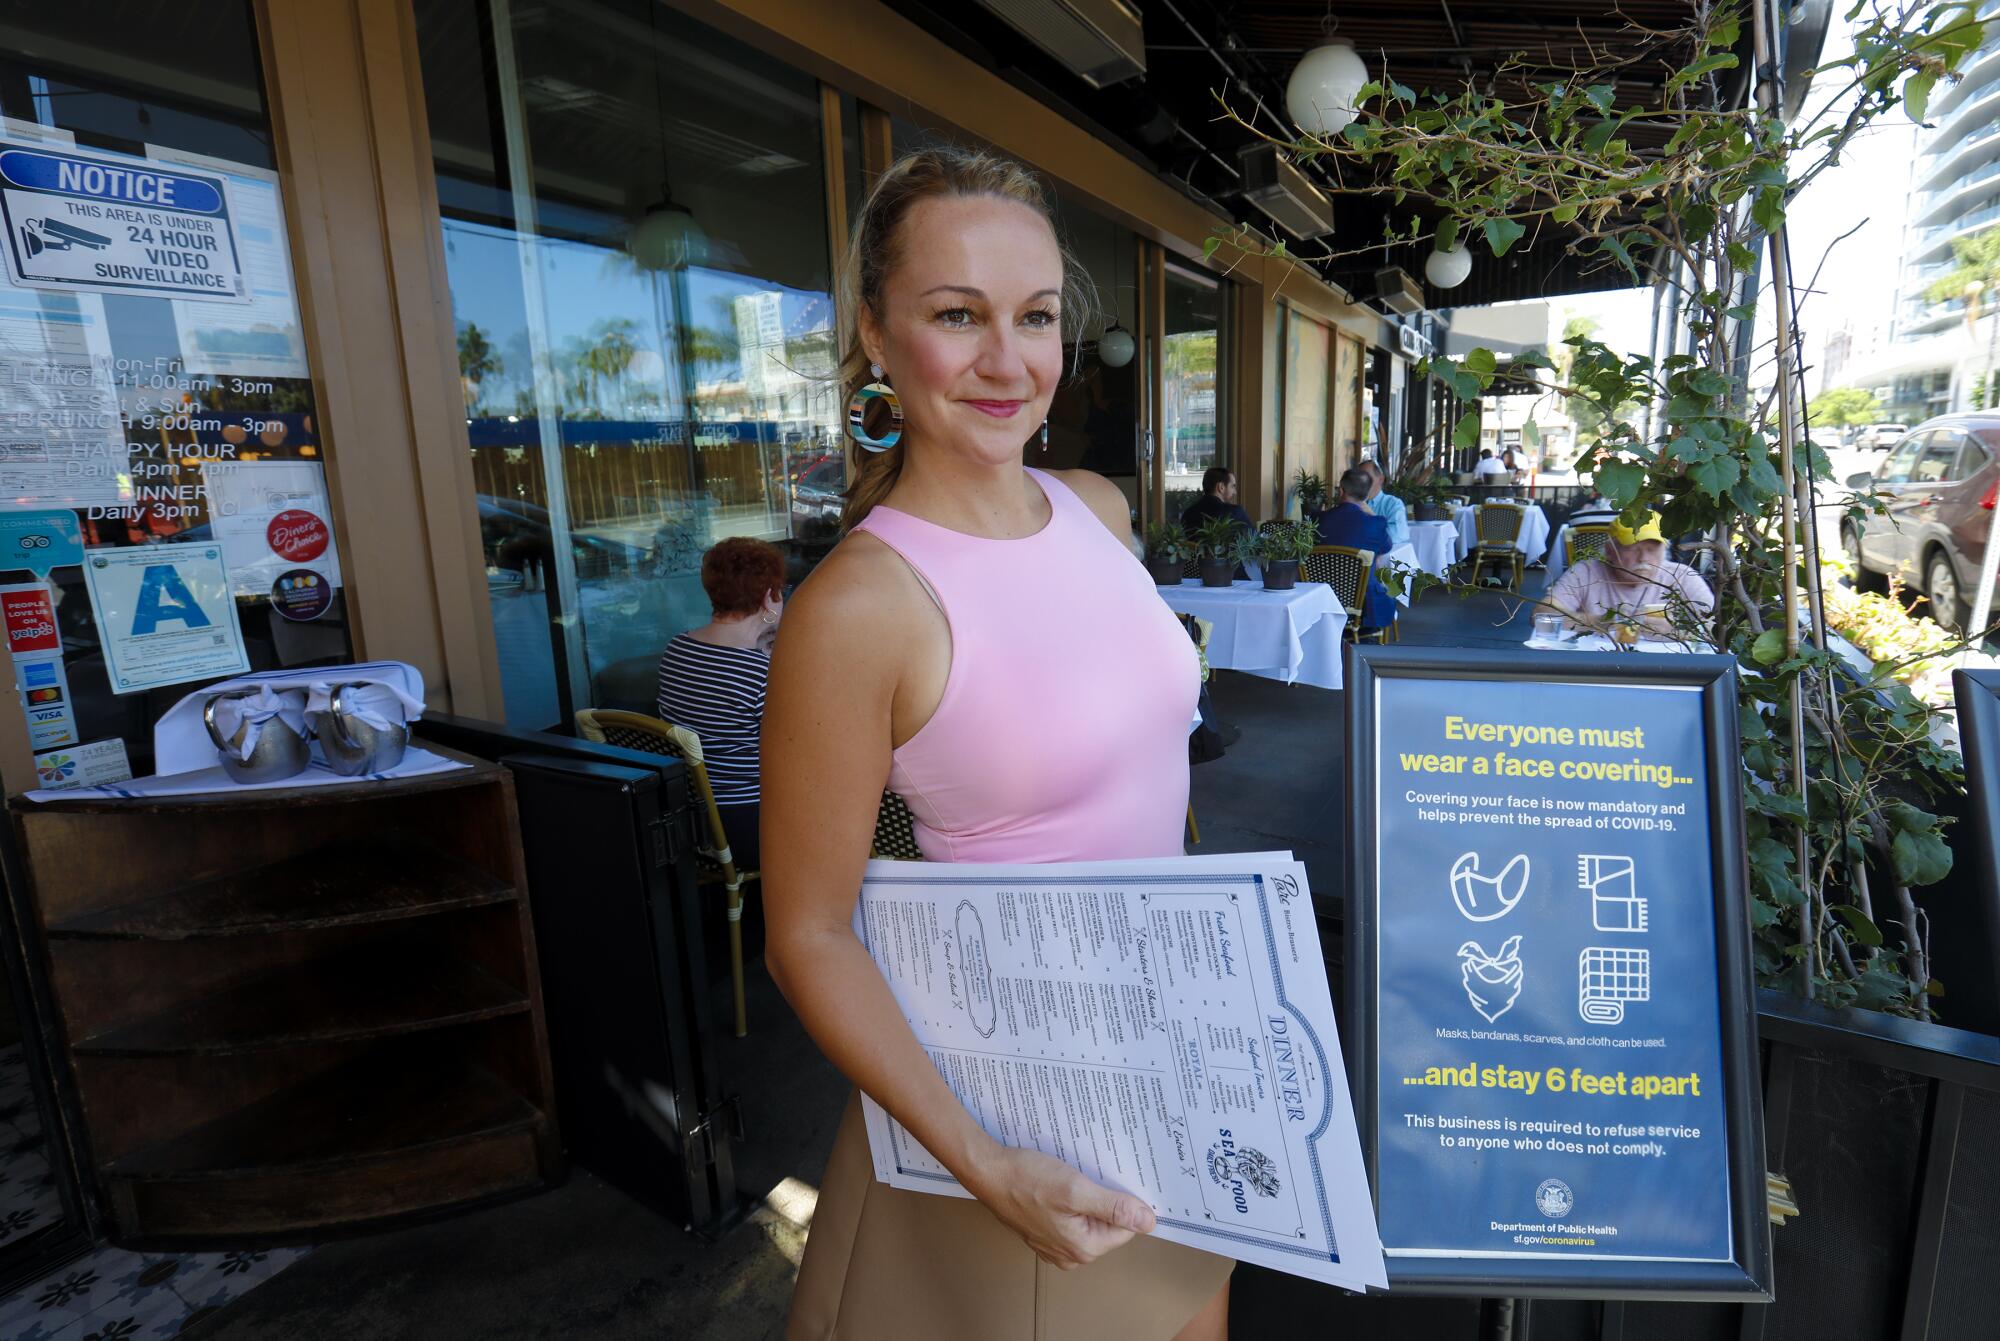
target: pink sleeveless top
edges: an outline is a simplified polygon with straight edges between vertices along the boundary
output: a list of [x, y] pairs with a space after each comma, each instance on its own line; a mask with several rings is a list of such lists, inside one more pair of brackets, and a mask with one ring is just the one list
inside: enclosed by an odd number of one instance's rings
[[1187, 740], [1199, 690], [1199, 663], [1192, 643], [1139, 564], [1072, 490], [1043, 472], [1029, 469], [1052, 505], [1046, 528], [1024, 539], [995, 540], [966, 535], [878, 504], [858, 526], [894, 549], [932, 589], [951, 629], [952, 653], [947, 682], [932, 718], [894, 754], [889, 786], [912, 808], [919, 847], [933, 861], [1018, 863], [1179, 856], [1189, 789]]

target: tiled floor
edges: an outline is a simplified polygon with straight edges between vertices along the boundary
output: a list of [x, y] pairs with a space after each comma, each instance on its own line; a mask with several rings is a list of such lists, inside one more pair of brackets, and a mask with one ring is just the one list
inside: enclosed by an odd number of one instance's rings
[[[307, 1249], [201, 1254], [136, 1253], [106, 1246], [0, 1299], [0, 1338], [10, 1341], [136, 1341], [177, 1336], [193, 1322], [208, 1315], [306, 1254]], [[18, 1044], [0, 1049], [0, 1247], [61, 1217], [60, 1201], [44, 1150], [44, 1137]]]
[[308, 1249], [202, 1254], [141, 1254], [107, 1246], [0, 1300], [0, 1336], [12, 1341], [121, 1341], [173, 1337], [305, 1255]]

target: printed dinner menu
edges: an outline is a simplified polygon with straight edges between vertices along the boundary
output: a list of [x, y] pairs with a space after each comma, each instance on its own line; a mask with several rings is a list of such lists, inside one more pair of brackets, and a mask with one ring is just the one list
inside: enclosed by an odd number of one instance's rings
[[[1158, 1238], [1357, 1290], [1387, 1284], [1305, 871], [1287, 852], [1231, 856], [1049, 865], [967, 865], [872, 861], [867, 871], [854, 925], [939, 1073], [986, 1130], [1005, 1145], [1039, 1150], [1153, 1206]], [[946, 1195], [970, 1194], [872, 1099], [864, 1108], [877, 1179], [899, 1188]]]

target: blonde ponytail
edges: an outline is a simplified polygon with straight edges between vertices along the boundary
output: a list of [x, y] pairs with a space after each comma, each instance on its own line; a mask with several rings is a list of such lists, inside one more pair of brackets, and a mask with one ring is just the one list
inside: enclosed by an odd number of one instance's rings
[[[1094, 306], [1094, 292], [1062, 240], [1047, 191], [1035, 174], [1017, 162], [982, 151], [945, 146], [909, 153], [885, 171], [870, 190], [853, 225], [839, 280], [842, 361], [837, 374], [844, 403], [873, 378], [860, 338], [859, 314], [864, 306], [880, 320], [887, 279], [897, 261], [897, 232], [913, 206], [927, 199], [989, 196], [1014, 201], [1036, 211], [1056, 231], [1064, 276], [1060, 304], [1065, 325], [1073, 335], [1083, 327], [1086, 313]], [[907, 433], [894, 448], [871, 452], [850, 440], [848, 448], [852, 479], [844, 497], [841, 529], [848, 532], [895, 489], [908, 448]]]

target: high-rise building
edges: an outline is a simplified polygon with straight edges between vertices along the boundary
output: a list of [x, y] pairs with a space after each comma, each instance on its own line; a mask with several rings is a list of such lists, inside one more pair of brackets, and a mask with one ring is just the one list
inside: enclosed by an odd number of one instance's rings
[[1930, 288], [1957, 265], [1952, 243], [2000, 225], [2000, 25], [1989, 21], [2000, 14], [2000, 2], [1981, 7], [1989, 27], [1984, 45], [1962, 69], [1960, 82], [1939, 91], [1928, 110], [1927, 127], [1918, 135], [1905, 222], [1902, 263], [1888, 345], [1869, 357], [1852, 350], [1849, 377], [1877, 392], [1889, 417], [1911, 423], [1936, 413], [1974, 407], [2000, 320], [2000, 294], [1929, 296]]

